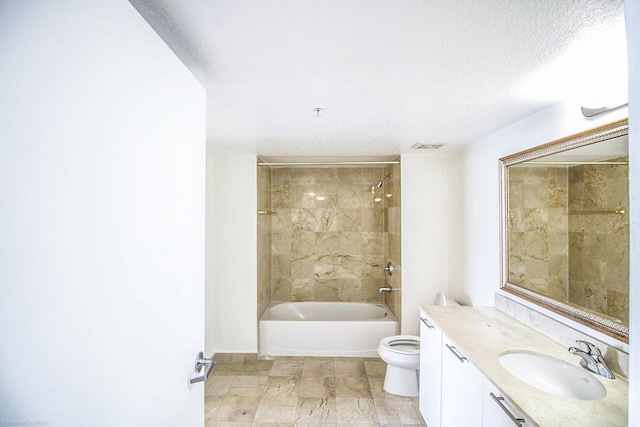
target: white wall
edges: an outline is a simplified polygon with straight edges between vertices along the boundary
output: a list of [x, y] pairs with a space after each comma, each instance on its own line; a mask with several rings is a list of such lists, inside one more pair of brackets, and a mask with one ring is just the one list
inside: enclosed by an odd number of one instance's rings
[[451, 225], [451, 229], [461, 229], [463, 233], [454, 233], [449, 237], [458, 239], [449, 243], [456, 251], [451, 251], [449, 263], [452, 270], [449, 293], [459, 301], [478, 306], [493, 306], [494, 294], [500, 286], [499, 197], [499, 158], [529, 148], [627, 117], [627, 108], [602, 115], [595, 119], [587, 119], [582, 116], [579, 104], [556, 104], [494, 133], [471, 144], [451, 158], [450, 168], [461, 173], [462, 191], [450, 192], [449, 205], [457, 207], [462, 215], [456, 218], [457, 223]]
[[447, 206], [448, 189], [447, 156], [442, 155], [418, 153], [410, 153], [401, 155], [401, 171], [402, 207], [401, 212], [402, 242], [402, 334], [419, 334], [418, 313], [418, 306], [432, 304], [437, 293], [446, 291], [448, 282], [448, 226], [449, 216]]
[[216, 324], [215, 289], [214, 283], [216, 259], [215, 252], [215, 210], [216, 206], [215, 195], [215, 159], [212, 153], [207, 152], [206, 157], [206, 180], [205, 213], [205, 343], [204, 352], [207, 357], [212, 357], [216, 351], [216, 335], [214, 325]]
[[214, 153], [213, 158], [213, 183], [207, 182], [214, 187], [214, 205], [213, 218], [208, 215], [207, 222], [213, 224], [213, 277], [207, 277], [207, 292], [213, 291], [213, 324], [207, 323], [206, 329], [213, 328], [213, 332], [206, 334], [214, 339], [214, 345], [206, 346], [216, 352], [229, 353], [257, 353], [257, 177], [256, 156], [252, 154], [236, 154]]
[[187, 386], [197, 351], [203, 348], [205, 115], [205, 91], [128, 2], [69, 0], [63, 2], [4, 0], [0, 4], [0, 264], [0, 420], [25, 424], [43, 422], [50, 426], [204, 425], [202, 387]]
[[629, 426], [640, 425], [640, 406], [636, 404], [640, 398], [640, 239], [640, 1], [626, 1], [625, 6], [625, 17], [627, 32], [628, 65], [629, 73], [629, 109], [630, 131], [629, 141], [630, 153], [630, 213], [631, 229], [630, 252], [630, 334], [630, 384], [629, 407]]

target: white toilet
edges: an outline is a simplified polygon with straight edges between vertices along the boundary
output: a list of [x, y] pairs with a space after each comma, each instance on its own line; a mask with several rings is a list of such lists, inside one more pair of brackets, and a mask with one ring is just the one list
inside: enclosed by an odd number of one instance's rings
[[[414, 397], [419, 395], [419, 378], [420, 346], [420, 337], [411, 335], [397, 335], [384, 338], [380, 341], [377, 351], [382, 360], [387, 363], [386, 373], [384, 383], [384, 390], [388, 393], [401, 396]], [[444, 294], [438, 293], [433, 305], [459, 305], [453, 301], [447, 301]]]
[[387, 363], [386, 373], [384, 383], [384, 390], [389, 393], [401, 396], [418, 396], [418, 382], [420, 355], [420, 337], [409, 335], [397, 335], [381, 339], [377, 351], [382, 360]]

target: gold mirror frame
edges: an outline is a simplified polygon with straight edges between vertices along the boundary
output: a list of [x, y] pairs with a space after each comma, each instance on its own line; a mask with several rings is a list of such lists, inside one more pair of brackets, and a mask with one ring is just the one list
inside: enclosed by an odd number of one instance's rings
[[500, 235], [501, 257], [501, 290], [514, 295], [613, 337], [625, 343], [629, 343], [629, 327], [568, 304], [553, 299], [521, 287], [509, 282], [508, 263], [509, 259], [508, 244], [509, 240], [508, 231], [508, 167], [513, 165], [545, 156], [562, 152], [618, 137], [628, 135], [628, 120], [624, 119], [610, 124], [564, 138], [536, 147], [507, 156], [500, 159]]

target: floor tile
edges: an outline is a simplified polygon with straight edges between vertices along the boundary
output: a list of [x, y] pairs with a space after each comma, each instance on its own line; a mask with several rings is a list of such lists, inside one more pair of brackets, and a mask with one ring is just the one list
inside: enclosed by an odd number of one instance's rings
[[226, 394], [228, 396], [263, 396], [266, 389], [269, 377], [265, 376], [233, 376], [234, 380], [230, 386]]
[[302, 377], [299, 394], [300, 397], [335, 397], [335, 381], [333, 377]]
[[276, 357], [270, 360], [217, 364], [205, 384], [205, 427], [381, 427], [424, 426], [418, 407], [418, 399], [393, 395], [385, 392], [383, 388], [386, 365], [380, 358]]
[[254, 396], [225, 396], [220, 405], [215, 411], [211, 420], [222, 422], [253, 422], [255, 415], [262, 398]]
[[273, 363], [272, 370], [271, 368], [270, 376], [301, 376], [304, 365], [304, 358], [277, 358]]
[[328, 423], [336, 423], [336, 402], [335, 398], [319, 397], [299, 397], [296, 415], [295, 423], [318, 424], [325, 425]]
[[205, 395], [222, 396], [226, 394], [233, 383], [235, 378], [234, 376], [210, 376], [207, 382], [208, 386], [205, 390]]
[[366, 378], [335, 378], [335, 389], [337, 398], [360, 398], [358, 397], [368, 398], [372, 397], [368, 379]]
[[375, 359], [371, 360], [365, 360], [364, 363], [366, 372], [368, 377], [371, 378], [377, 377], [378, 378], [384, 378], [386, 373], [386, 363], [379, 359]]
[[380, 424], [403, 425], [423, 425], [423, 421], [413, 402], [406, 400], [374, 399], [374, 405]]
[[366, 378], [367, 374], [363, 360], [357, 360], [353, 361], [349, 360], [344, 360], [336, 359], [334, 363], [335, 377], [347, 377]]
[[332, 377], [335, 375], [334, 362], [333, 358], [319, 358], [315, 359], [311, 358], [305, 358], [302, 374], [303, 377]]
[[204, 424], [207, 427], [253, 427], [254, 425], [253, 423], [249, 422], [231, 422], [212, 420], [210, 420]]
[[288, 422], [293, 423], [295, 419], [297, 407], [297, 397], [263, 397], [256, 412], [254, 422]]
[[338, 424], [343, 423], [353, 425], [358, 423], [375, 424], [378, 422], [377, 416], [375, 411], [374, 400], [371, 398], [336, 398], [337, 418]]
[[269, 376], [264, 396], [273, 397], [297, 397], [300, 389], [301, 377], [297, 376]]

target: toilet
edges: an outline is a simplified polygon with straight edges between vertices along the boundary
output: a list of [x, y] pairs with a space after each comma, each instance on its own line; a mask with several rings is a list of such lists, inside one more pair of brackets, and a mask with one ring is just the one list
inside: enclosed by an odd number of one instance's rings
[[377, 350], [380, 357], [387, 365], [384, 383], [384, 390], [389, 393], [401, 396], [413, 397], [418, 396], [418, 382], [420, 355], [420, 337], [411, 335], [398, 335], [384, 338], [380, 342]]
[[[384, 383], [384, 390], [391, 394], [409, 397], [415, 397], [419, 395], [418, 382], [420, 357], [420, 337], [411, 335], [397, 335], [384, 338], [380, 341], [377, 351], [380, 357], [387, 365]], [[438, 293], [433, 305], [459, 305], [453, 301], [447, 301], [446, 297], [442, 294]]]

